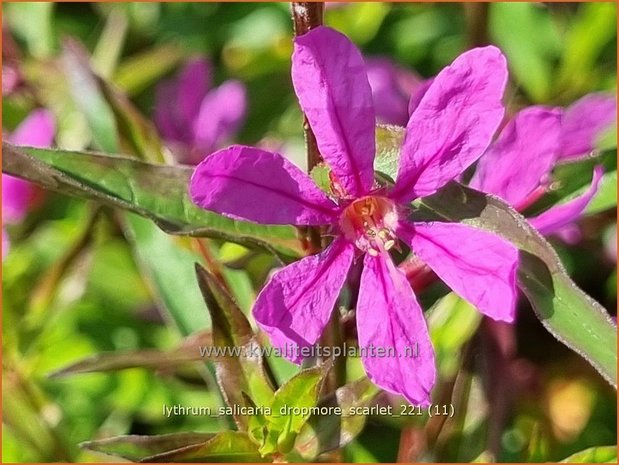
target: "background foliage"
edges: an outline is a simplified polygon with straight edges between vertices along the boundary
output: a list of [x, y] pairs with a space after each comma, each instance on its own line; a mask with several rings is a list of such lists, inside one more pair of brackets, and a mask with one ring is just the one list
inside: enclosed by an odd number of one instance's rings
[[[102, 461], [106, 456], [77, 447], [84, 441], [126, 434], [156, 434], [231, 429], [235, 422], [231, 417], [163, 416], [162, 405], [222, 406], [212, 364], [194, 363], [196, 345], [209, 338], [242, 336], [215, 332], [216, 308], [231, 312], [224, 295], [213, 295], [207, 309], [193, 268], [196, 261], [216, 272], [201, 279], [223, 283], [246, 313], [271, 268], [302, 253], [293, 229], [221, 223], [209, 239], [170, 236], [139, 215], [49, 192], [24, 223], [9, 228], [13, 248], [3, 263], [3, 461]], [[200, 3], [70, 4], [16, 3], [3, 5], [5, 24], [21, 50], [20, 64], [26, 83], [17, 93], [3, 99], [3, 129], [10, 132], [36, 106], [52, 108], [59, 122], [55, 145], [69, 151], [87, 149], [132, 154], [143, 161], [128, 160], [118, 176], [130, 174], [134, 163], [158, 162], [167, 155], [151, 125], [155, 83], [175, 72], [187, 57], [206, 55], [214, 62], [216, 84], [234, 76], [248, 85], [249, 111], [237, 142], [283, 144], [286, 154], [304, 167], [302, 120], [290, 83], [291, 24], [288, 4]], [[516, 330], [518, 352], [509, 376], [492, 366], [493, 341], [485, 340], [480, 317], [452, 295], [445, 296], [427, 313], [443, 381], [437, 388], [437, 400], [453, 403], [458, 415], [447, 421], [370, 416], [361, 434], [332, 458], [354, 461], [392, 461], [416, 453], [413, 437], [427, 438], [415, 458], [434, 461], [471, 461], [485, 458], [489, 440], [497, 442], [501, 461], [557, 461], [579, 452], [572, 461], [615, 461], [617, 450], [601, 448], [616, 443], [616, 393], [592, 367], [548, 333], [523, 298]], [[489, 6], [486, 30], [470, 27], [470, 9], [459, 4], [401, 4], [363, 3], [330, 5], [325, 23], [343, 31], [369, 55], [385, 55], [429, 78], [481, 36], [500, 46], [508, 57], [512, 79], [506, 102], [514, 109], [532, 103], [567, 105], [591, 91], [616, 89], [616, 6], [610, 3], [560, 4], [497, 3]], [[602, 191], [581, 223], [584, 239], [575, 247], [551, 240], [573, 281], [615, 315], [616, 304], [616, 261], [608, 255], [616, 236], [616, 188]], [[164, 203], [172, 196], [163, 190], [160, 198], [132, 196], [132, 202], [156, 214], [150, 216], [169, 233], [207, 224], [206, 214]], [[52, 164], [65, 173], [89, 173], [92, 179], [118, 186], [123, 183], [97, 175], [97, 165], [57, 152]], [[556, 202], [586, 183], [586, 166], [575, 166], [557, 173], [563, 184], [554, 192]], [[272, 359], [273, 377], [281, 384], [299, 370], [286, 362]], [[308, 431], [299, 425], [300, 458], [311, 458], [317, 447]], [[608, 171], [616, 170], [616, 153], [611, 134], [603, 155]], [[347, 395], [361, 400], [370, 395], [368, 386], [351, 384]], [[73, 365], [102, 352], [125, 351], [130, 358], [92, 358], [84, 365]], [[357, 360], [350, 360], [348, 381], [359, 379], [363, 371]], [[156, 171], [158, 185], [176, 187], [169, 172]], [[441, 291], [435, 288], [422, 297], [428, 309]], [[318, 374], [308, 373], [302, 381], [308, 389], [318, 383]], [[230, 234], [243, 236], [245, 247], [225, 241]], [[250, 379], [256, 367], [243, 361], [241, 371]], [[351, 421], [346, 430], [357, 432], [364, 426]], [[497, 386], [508, 394], [510, 409], [505, 396], [497, 395]], [[110, 191], [117, 203], [128, 199]], [[93, 77], [90, 65], [103, 80]]]

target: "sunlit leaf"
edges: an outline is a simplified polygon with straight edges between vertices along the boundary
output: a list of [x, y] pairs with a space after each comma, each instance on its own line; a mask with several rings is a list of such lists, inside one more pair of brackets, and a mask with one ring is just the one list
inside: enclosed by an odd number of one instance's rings
[[617, 463], [617, 446], [604, 446], [602, 447], [593, 447], [574, 454], [561, 461], [563, 463]]
[[298, 257], [303, 253], [294, 228], [287, 226], [267, 226], [241, 221], [235, 221], [197, 207], [191, 201], [187, 192], [187, 188], [192, 171], [191, 167], [155, 165], [128, 158], [88, 152], [74, 152], [48, 149], [18, 148], [6, 143], [3, 147], [3, 171], [28, 180], [49, 189], [78, 197], [98, 200], [106, 204], [129, 210], [151, 219], [167, 233], [220, 238], [249, 246], [257, 246], [276, 253]]
[[81, 444], [83, 448], [93, 451], [124, 458], [136, 462], [230, 462], [256, 462], [262, 460], [255, 446], [244, 433], [230, 431], [224, 431], [219, 433], [175, 433], [157, 436], [146, 436], [130, 435], [86, 442]]

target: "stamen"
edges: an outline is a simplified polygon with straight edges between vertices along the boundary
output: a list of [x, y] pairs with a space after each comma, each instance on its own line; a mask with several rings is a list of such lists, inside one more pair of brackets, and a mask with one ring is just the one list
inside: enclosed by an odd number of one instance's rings
[[373, 256], [397, 246], [397, 240], [394, 233], [398, 219], [396, 206], [391, 200], [380, 196], [368, 196], [352, 202], [343, 212], [340, 219], [340, 226], [345, 236], [360, 250]]

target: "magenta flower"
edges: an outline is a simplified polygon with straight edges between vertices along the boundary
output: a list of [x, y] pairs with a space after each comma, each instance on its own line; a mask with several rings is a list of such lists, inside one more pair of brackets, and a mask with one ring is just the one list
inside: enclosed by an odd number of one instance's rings
[[[304, 258], [276, 272], [258, 296], [253, 312], [257, 322], [270, 338], [295, 363], [302, 357], [289, 347], [306, 348], [316, 343], [329, 319], [354, 259], [364, 259], [357, 306], [357, 321], [362, 360], [370, 379], [385, 390], [401, 394], [413, 404], [428, 404], [435, 379], [434, 355], [423, 313], [404, 274], [393, 263], [388, 252], [402, 240], [456, 292], [492, 319], [513, 322], [516, 296], [515, 279], [519, 253], [514, 246], [495, 235], [463, 224], [410, 222], [407, 218], [410, 201], [433, 193], [459, 175], [485, 151], [504, 114], [502, 99], [507, 74], [505, 58], [496, 47], [477, 48], [461, 55], [437, 76], [408, 123], [395, 187], [387, 188], [375, 185], [373, 166], [375, 151], [375, 117], [371, 91], [360, 52], [344, 35], [324, 26], [295, 39], [292, 63], [292, 78], [296, 94], [314, 132], [322, 155], [334, 173], [335, 187], [329, 197], [314, 184], [311, 178], [281, 155], [246, 146], [233, 146], [210, 155], [196, 168], [189, 189], [194, 202], [204, 208], [232, 217], [267, 224], [326, 225], [335, 239], [323, 252]], [[386, 357], [372, 357], [372, 346], [392, 354]], [[418, 348], [418, 357], [410, 358], [412, 347]]]
[[211, 85], [211, 67], [206, 59], [194, 59], [183, 68], [177, 78], [163, 82], [157, 87], [154, 119], [157, 127], [175, 155], [183, 163], [198, 164], [204, 155], [213, 152], [234, 135], [244, 120], [246, 111], [246, 88], [240, 81], [229, 80], [212, 90]]
[[[35, 187], [28, 182], [2, 173], [2, 225], [18, 223], [23, 220], [31, 205], [35, 194]], [[39, 109], [32, 112], [16, 129], [6, 140], [16, 145], [36, 147], [47, 147], [51, 145], [55, 132], [55, 120], [50, 111], [43, 109]], [[3, 258], [8, 250], [9, 244], [8, 235], [2, 230]]]
[[[521, 111], [511, 120], [507, 124], [497, 139], [480, 159], [469, 186], [481, 191], [497, 195], [518, 210], [522, 211], [539, 199], [547, 190], [550, 184], [552, 169], [563, 156], [562, 150], [566, 142], [566, 117], [560, 109], [537, 106], [532, 106]], [[530, 223], [541, 233], [545, 235], [571, 232], [565, 229], [578, 219], [597, 191], [603, 173], [601, 167], [595, 167], [591, 186], [581, 195], [563, 204], [557, 205], [537, 216], [529, 219]], [[591, 130], [582, 130], [583, 137], [579, 138], [572, 133], [570, 146], [585, 147], [587, 139], [592, 141]]]

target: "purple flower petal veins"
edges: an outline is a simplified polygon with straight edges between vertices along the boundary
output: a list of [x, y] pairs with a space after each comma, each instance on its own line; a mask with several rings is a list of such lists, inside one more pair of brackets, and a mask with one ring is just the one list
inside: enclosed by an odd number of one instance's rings
[[[494, 319], [513, 321], [515, 297], [515, 272], [518, 262], [517, 248], [495, 235], [466, 226], [437, 223], [406, 223], [408, 201], [434, 192], [459, 175], [484, 152], [503, 116], [502, 95], [506, 77], [505, 59], [495, 47], [475, 49], [462, 55], [433, 81], [408, 124], [401, 169], [394, 189], [374, 188], [373, 170], [375, 117], [370, 88], [360, 52], [343, 34], [321, 26], [295, 39], [292, 73], [295, 90], [317, 139], [321, 154], [334, 172], [340, 187], [330, 199], [318, 189], [307, 175], [280, 155], [251, 147], [233, 146], [210, 155], [196, 168], [189, 187], [194, 203], [220, 214], [268, 224], [324, 225], [336, 239], [322, 253], [304, 258], [275, 273], [258, 296], [253, 312], [258, 324], [270, 336], [272, 344], [287, 352], [286, 343], [304, 347], [314, 344], [326, 325], [353, 260], [365, 255], [357, 311], [357, 323], [364, 364], [369, 377], [386, 390], [401, 394], [412, 403], [428, 405], [435, 378], [434, 356], [425, 320], [410, 285], [392, 262], [388, 252], [403, 238], [455, 291]], [[369, 345], [382, 348], [394, 356], [377, 358], [366, 354]], [[418, 356], [402, 356], [402, 351], [411, 346], [418, 346]], [[289, 359], [299, 363], [299, 358], [288, 354]]]

